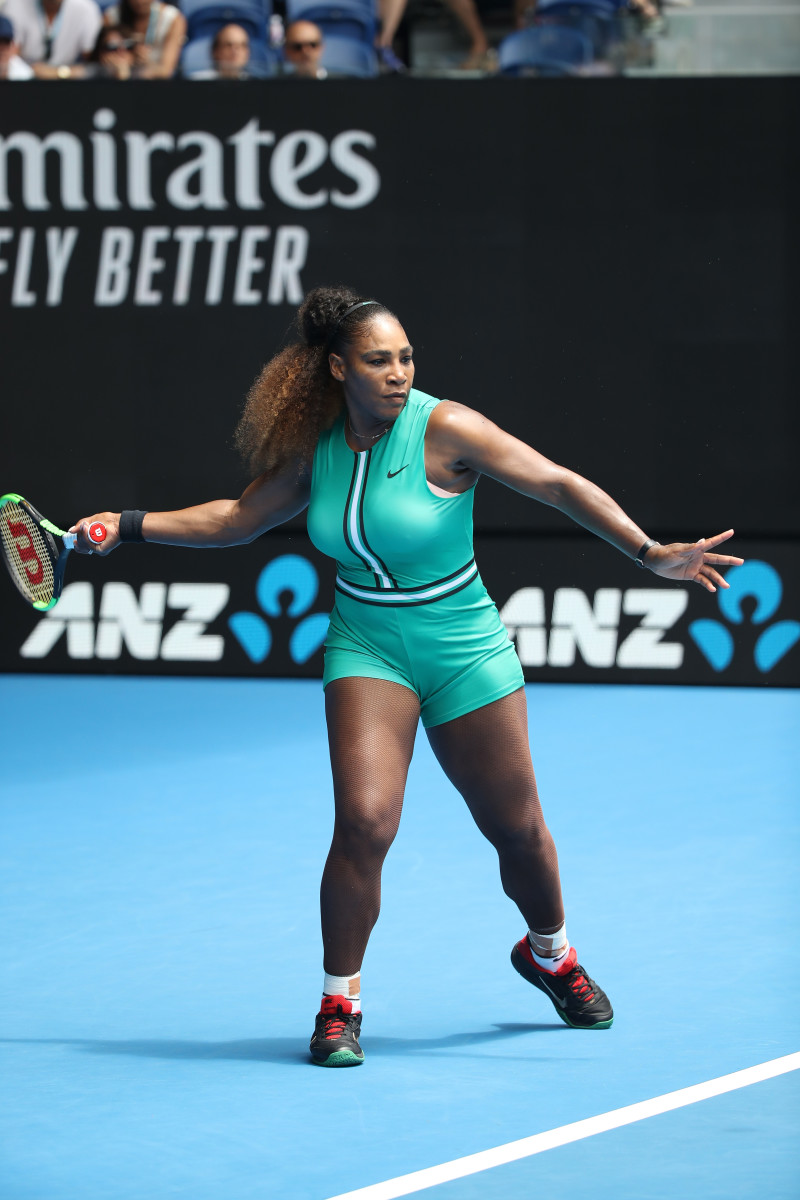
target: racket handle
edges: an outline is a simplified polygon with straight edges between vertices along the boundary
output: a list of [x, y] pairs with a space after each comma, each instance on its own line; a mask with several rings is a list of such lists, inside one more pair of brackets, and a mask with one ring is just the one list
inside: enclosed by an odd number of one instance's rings
[[[107, 530], [104, 524], [100, 522], [93, 522], [86, 533], [90, 541], [95, 544], [100, 544], [107, 538]], [[65, 546], [68, 550], [73, 550], [77, 539], [78, 534], [70, 533], [65, 533], [62, 540]]]

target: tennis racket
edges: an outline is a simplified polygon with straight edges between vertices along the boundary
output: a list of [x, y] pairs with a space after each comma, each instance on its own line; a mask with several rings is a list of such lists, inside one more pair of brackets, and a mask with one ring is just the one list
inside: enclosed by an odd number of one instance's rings
[[[0, 537], [4, 562], [16, 587], [26, 602], [39, 611], [47, 611], [56, 604], [61, 593], [66, 563], [69, 553], [74, 547], [77, 535], [63, 531], [44, 517], [26, 500], [15, 492], [0, 496]], [[89, 540], [100, 545], [107, 537], [107, 530], [101, 522], [93, 522], [88, 531]]]

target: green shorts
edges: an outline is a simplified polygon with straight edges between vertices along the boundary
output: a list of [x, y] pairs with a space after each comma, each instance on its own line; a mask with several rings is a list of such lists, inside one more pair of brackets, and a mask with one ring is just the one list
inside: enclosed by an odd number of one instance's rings
[[413, 690], [419, 697], [424, 727], [437, 726], [518, 690], [524, 683], [521, 665], [496, 608], [479, 577], [460, 592], [426, 604], [407, 606], [382, 606], [366, 603], [338, 592], [326, 639], [323, 681], [325, 687], [335, 679], [354, 677], [376, 678], [396, 682]]

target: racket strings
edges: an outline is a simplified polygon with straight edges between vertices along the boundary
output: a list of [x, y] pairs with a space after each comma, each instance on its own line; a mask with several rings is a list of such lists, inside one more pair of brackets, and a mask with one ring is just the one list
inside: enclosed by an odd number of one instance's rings
[[7, 501], [0, 510], [0, 535], [3, 552], [7, 565], [19, 588], [32, 602], [47, 605], [53, 599], [55, 585], [53, 561], [48, 543], [38, 526], [20, 506], [12, 501]]

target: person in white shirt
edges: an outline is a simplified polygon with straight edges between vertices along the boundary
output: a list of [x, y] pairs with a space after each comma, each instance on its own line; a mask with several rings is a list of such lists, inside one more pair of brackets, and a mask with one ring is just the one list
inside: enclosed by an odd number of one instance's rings
[[14, 39], [14, 30], [12, 22], [0, 13], [0, 80], [26, 80], [32, 77], [34, 73], [32, 69], [17, 53], [17, 46]]
[[102, 21], [102, 14], [94, 0], [6, 0], [2, 13], [13, 23], [20, 54], [25, 61], [33, 66], [36, 76], [42, 78], [70, 78], [72, 66], [84, 60], [93, 49]]

